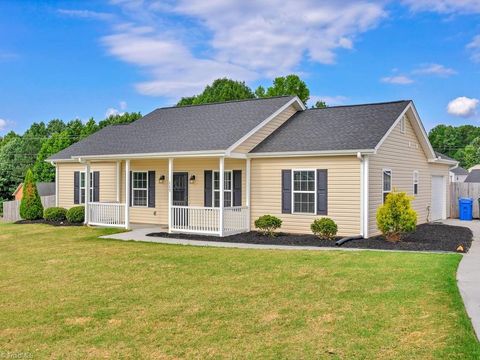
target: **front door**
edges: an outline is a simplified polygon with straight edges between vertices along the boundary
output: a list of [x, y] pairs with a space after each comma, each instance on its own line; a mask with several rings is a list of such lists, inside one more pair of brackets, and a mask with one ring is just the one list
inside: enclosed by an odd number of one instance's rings
[[173, 174], [173, 206], [188, 206], [188, 173], [184, 172], [178, 172]]

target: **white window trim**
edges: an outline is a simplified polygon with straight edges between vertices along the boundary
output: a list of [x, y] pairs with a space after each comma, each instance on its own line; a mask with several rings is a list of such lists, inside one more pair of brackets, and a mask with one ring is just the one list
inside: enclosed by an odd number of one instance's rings
[[405, 116], [403, 116], [400, 121], [399, 126], [400, 124], [400, 132], [403, 134], [405, 134]]
[[[85, 176], [86, 172], [85, 171], [81, 171], [79, 177], [80, 175], [79, 184], [79, 204], [85, 204], [85, 201], [83, 201], [82, 203], [82, 190], [85, 190], [85, 186], [86, 180]], [[93, 190], [94, 186], [93, 182], [94, 178], [93, 171], [90, 171], [90, 199], [89, 197], [90, 202], [93, 202]], [[84, 181], [84, 185], [82, 188], [82, 174], [85, 179]], [[85, 200], [86, 200], [86, 193], [84, 199]]]
[[[132, 201], [131, 207], [141, 208], [145, 208], [148, 207], [149, 189], [149, 180], [148, 171], [132, 171], [131, 188], [132, 186], [131, 203]], [[146, 189], [144, 188], [136, 188], [133, 186], [134, 182], [135, 173], [145, 173], [146, 175], [146, 180], [147, 184]], [[134, 191], [137, 190], [142, 190], [142, 191], [146, 190], [146, 205], [134, 205]]]
[[[294, 214], [315, 215], [317, 212], [317, 169], [292, 169], [291, 172], [291, 213]], [[314, 191], [295, 191], [294, 188], [294, 172], [298, 172], [300, 171], [313, 171], [314, 175]], [[296, 212], [295, 210], [294, 195], [296, 193], [314, 193], [314, 211], [312, 212]]]
[[[419, 172], [418, 170], [414, 170], [413, 173], [413, 177], [412, 192], [414, 196], [417, 196], [419, 192]], [[415, 192], [415, 185], [417, 185], [417, 192]]]
[[[233, 207], [233, 186], [234, 188], [233, 180], [234, 182], [233, 175], [233, 170], [224, 170], [224, 174], [226, 173], [230, 173], [231, 185], [231, 186], [230, 190], [225, 190], [225, 184], [221, 185], [220, 183], [219, 185], [221, 189], [223, 187], [224, 194], [227, 192], [231, 193], [231, 200], [230, 205], [229, 207]], [[220, 172], [219, 170], [215, 170], [213, 171], [212, 172], [212, 207], [215, 208], [219, 208], [220, 206], [216, 207], [215, 204], [215, 192], [220, 192], [220, 188], [219, 190], [215, 190], [215, 173], [219, 174]], [[225, 175], [224, 177], [224, 183], [225, 181]], [[225, 206], [223, 207], [228, 207], [228, 206], [223, 205]], [[225, 195], [224, 197], [224, 202], [225, 200]]]
[[[393, 188], [393, 174], [392, 170], [388, 168], [383, 168], [382, 171], [381, 175], [382, 177], [382, 204], [384, 203], [385, 195], [386, 194], [391, 193]], [[385, 191], [384, 180], [384, 173], [386, 172], [390, 172], [390, 189], [389, 191]]]

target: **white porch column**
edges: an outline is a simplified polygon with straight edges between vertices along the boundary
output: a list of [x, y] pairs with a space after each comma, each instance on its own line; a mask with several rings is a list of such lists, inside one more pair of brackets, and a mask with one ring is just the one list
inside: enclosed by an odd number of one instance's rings
[[250, 222], [251, 223], [250, 197], [251, 187], [250, 189], [251, 183], [251, 159], [247, 157], [246, 162], [246, 205], [248, 209], [247, 212], [248, 220], [247, 218], [247, 222], [248, 232], [249, 230], [250, 232], [251, 228]]
[[121, 183], [121, 163], [120, 161], [116, 161], [116, 202], [119, 203], [120, 201]]
[[173, 158], [169, 158], [168, 161], [168, 214], [168, 232], [171, 233], [172, 223], [172, 213], [173, 193]]
[[90, 162], [86, 161], [85, 172], [85, 220], [85, 224], [89, 225], [88, 224], [90, 219], [89, 220], [90, 196], [90, 186], [91, 188], [90, 179]]
[[219, 162], [219, 187], [220, 191], [219, 208], [219, 235], [223, 237], [224, 231], [224, 185], [225, 187], [224, 180], [224, 165], [225, 159], [224, 157], [220, 157]]
[[126, 160], [125, 161], [125, 228], [129, 230], [130, 223], [129, 216], [130, 198], [130, 160], [128, 159]]
[[58, 165], [57, 163], [53, 164], [55, 165], [55, 206], [58, 207], [59, 205], [59, 170]]

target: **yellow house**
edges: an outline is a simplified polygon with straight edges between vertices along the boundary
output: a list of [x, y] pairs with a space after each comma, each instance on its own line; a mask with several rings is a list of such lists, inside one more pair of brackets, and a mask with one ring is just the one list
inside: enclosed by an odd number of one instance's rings
[[338, 224], [339, 235], [361, 235], [365, 237], [377, 234], [375, 212], [391, 190], [405, 191], [414, 197], [413, 206], [418, 213], [420, 223], [448, 217], [448, 170], [457, 163], [434, 152], [412, 101], [400, 101], [384, 103], [309, 109], [296, 97], [287, 96], [191, 106], [160, 108], [131, 124], [109, 126], [47, 159], [56, 166], [56, 185], [57, 205], [68, 208], [80, 204], [86, 204], [86, 224], [128, 227], [133, 223], [164, 225], [171, 232], [226, 235], [249, 231], [255, 219], [264, 214], [275, 215], [283, 220], [282, 232], [308, 233], [312, 222], [316, 217], [329, 216]]

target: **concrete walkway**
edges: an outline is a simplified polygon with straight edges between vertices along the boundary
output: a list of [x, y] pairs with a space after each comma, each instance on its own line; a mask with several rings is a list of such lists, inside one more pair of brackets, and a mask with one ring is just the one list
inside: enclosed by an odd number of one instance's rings
[[474, 328], [478, 339], [480, 340], [480, 221], [476, 220], [472, 221], [461, 221], [457, 219], [449, 219], [444, 222], [450, 225], [462, 226], [470, 228], [473, 233], [473, 239], [472, 246], [468, 253], [464, 256], [460, 263], [457, 273], [457, 278], [458, 286], [468, 314], [471, 319]]
[[352, 249], [333, 247], [296, 246], [274, 245], [251, 244], [243, 243], [234, 243], [211, 241], [190, 240], [174, 238], [151, 237], [146, 235], [150, 233], [161, 232], [165, 232], [166, 228], [156, 227], [137, 227], [131, 231], [110, 235], [103, 236], [100, 238], [121, 240], [128, 241], [135, 241], [156, 243], [182, 245], [201, 246], [248, 249], [265, 249], [288, 250], [323, 250], [354, 251], [360, 249]]

